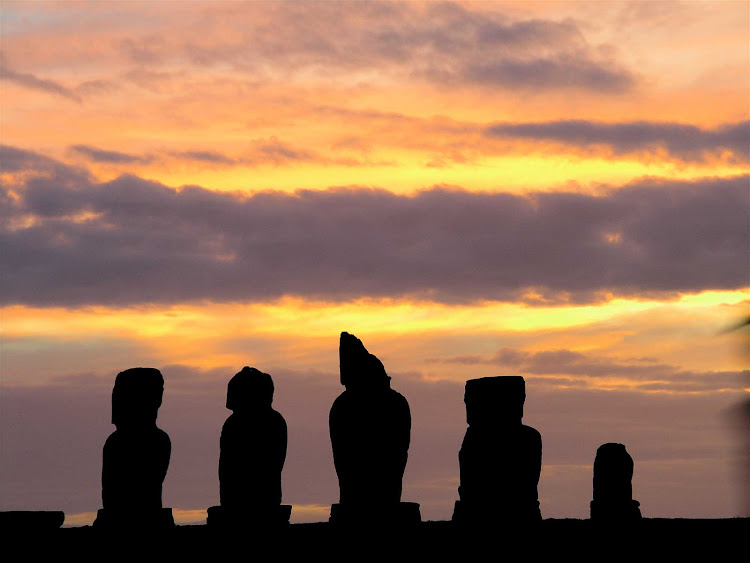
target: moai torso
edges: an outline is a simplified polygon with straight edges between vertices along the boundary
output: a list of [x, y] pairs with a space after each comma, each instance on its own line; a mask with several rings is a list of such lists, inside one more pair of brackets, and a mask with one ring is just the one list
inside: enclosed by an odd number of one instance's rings
[[104, 509], [111, 513], [128, 513], [156, 511], [162, 509], [162, 487], [168, 468], [171, 451], [171, 444], [168, 435], [156, 426], [157, 412], [162, 400], [164, 381], [160, 372], [152, 368], [133, 368], [118, 374], [112, 396], [112, 422], [118, 429], [108, 437], [103, 450], [102, 497]]
[[522, 377], [492, 377], [467, 381], [465, 396], [468, 427], [459, 454], [460, 478], [459, 494], [461, 501], [461, 509], [467, 517], [492, 515], [501, 519], [535, 520], [541, 518], [538, 506], [538, 483], [541, 471], [542, 445], [541, 437], [538, 431], [521, 423], [525, 393], [525, 385]]
[[459, 494], [462, 501], [509, 505], [538, 500], [538, 482], [540, 477], [542, 444], [539, 432], [529, 426], [518, 425], [513, 427], [468, 428], [459, 453], [460, 479]]
[[271, 376], [253, 368], [246, 367], [229, 382], [226, 407], [234, 411], [227, 419], [221, 431], [219, 471], [221, 506], [225, 508], [246, 509], [252, 507], [271, 507], [280, 504], [282, 496], [281, 477], [286, 455], [287, 443], [287, 426], [283, 416], [272, 408], [273, 384]]
[[411, 418], [408, 402], [402, 395], [390, 388], [390, 381], [380, 361], [366, 350], [358, 338], [342, 332], [340, 343], [340, 358], [341, 380], [346, 389], [335, 401], [330, 411], [329, 424], [335, 466], [340, 486], [340, 503], [345, 504], [377, 504], [398, 503], [401, 498], [403, 476], [407, 460], [410, 440]]
[[125, 511], [157, 510], [162, 508], [162, 488], [170, 460], [171, 444], [168, 435], [155, 426], [137, 429], [126, 428], [117, 430], [108, 437], [103, 450], [102, 498], [104, 510]]

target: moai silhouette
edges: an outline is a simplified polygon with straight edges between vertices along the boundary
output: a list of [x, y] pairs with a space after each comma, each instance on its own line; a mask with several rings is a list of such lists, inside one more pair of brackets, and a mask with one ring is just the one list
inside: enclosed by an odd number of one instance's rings
[[540, 433], [533, 428], [522, 424], [525, 395], [525, 380], [519, 376], [500, 376], [475, 379], [466, 382], [464, 399], [466, 406], [468, 427], [459, 453], [460, 478], [459, 499], [455, 505], [453, 520], [474, 525], [498, 522], [531, 522], [541, 520], [537, 488], [541, 470], [542, 444]]
[[341, 332], [339, 348], [340, 380], [346, 389], [333, 403], [329, 418], [329, 425], [334, 461], [340, 488], [340, 503], [332, 505], [331, 522], [342, 523], [355, 520], [399, 524], [415, 523], [421, 520], [418, 503], [401, 503], [402, 483], [410, 442], [411, 416], [407, 399], [390, 387], [390, 379], [379, 359], [368, 352], [360, 340], [347, 332]]
[[228, 384], [226, 407], [233, 412], [223, 424], [220, 441], [219, 476], [221, 506], [208, 508], [208, 524], [226, 526], [250, 524], [254, 526], [287, 524], [291, 513], [291, 505], [281, 505], [282, 494], [281, 477], [287, 451], [287, 425], [282, 415], [272, 408], [274, 386], [271, 376], [256, 369], [245, 366]]
[[171, 509], [162, 507], [162, 487], [168, 468], [171, 451], [171, 443], [167, 434], [156, 426], [157, 413], [162, 401], [164, 380], [159, 370], [152, 368], [132, 368], [119, 373], [116, 378], [112, 396], [112, 422], [117, 428], [106, 440], [103, 451], [102, 490], [103, 509], [99, 511], [94, 526], [108, 528], [136, 527], [148, 529], [174, 526]]
[[641, 519], [640, 503], [632, 499], [632, 479], [634, 467], [633, 459], [628, 453], [624, 445], [617, 443], [607, 443], [600, 446], [597, 450], [593, 468], [593, 499], [590, 505], [591, 519], [601, 521], [629, 521]]

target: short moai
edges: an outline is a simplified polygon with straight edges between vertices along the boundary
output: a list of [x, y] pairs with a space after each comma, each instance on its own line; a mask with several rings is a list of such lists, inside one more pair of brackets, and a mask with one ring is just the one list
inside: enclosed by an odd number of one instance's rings
[[284, 417], [272, 407], [274, 386], [271, 376], [256, 369], [246, 366], [228, 382], [226, 408], [233, 412], [224, 423], [220, 439], [219, 478], [221, 506], [208, 508], [208, 524], [212, 526], [257, 525], [270, 526], [288, 524], [291, 511], [291, 505], [282, 505], [282, 472], [286, 457], [287, 445], [287, 427]]
[[156, 426], [157, 413], [162, 401], [165, 380], [159, 370], [152, 368], [132, 368], [119, 373], [116, 378], [112, 396], [112, 422], [117, 428], [107, 439], [103, 449], [102, 494], [103, 507], [98, 513], [94, 526], [98, 528], [123, 528], [160, 529], [174, 526], [171, 509], [162, 507], [162, 488], [169, 464], [171, 452], [171, 443], [168, 435]]
[[591, 519], [598, 521], [632, 521], [641, 519], [640, 503], [632, 498], [632, 480], [634, 468], [634, 462], [623, 444], [617, 443], [607, 443], [600, 446], [597, 450], [593, 468], [593, 499], [590, 504]]
[[339, 338], [340, 382], [346, 389], [334, 402], [330, 411], [329, 425], [334, 461], [340, 487], [340, 503], [332, 505], [331, 522], [338, 523], [367, 520], [402, 525], [421, 521], [418, 504], [401, 502], [402, 484], [410, 444], [411, 416], [407, 399], [390, 387], [390, 380], [381, 361], [374, 355], [369, 353], [360, 340], [344, 331]]
[[460, 485], [458, 489], [460, 500], [455, 503], [453, 521], [474, 525], [501, 523], [527, 523], [541, 520], [537, 489], [541, 470], [542, 444], [540, 433], [533, 428], [522, 424], [525, 395], [525, 380], [519, 376], [500, 376], [475, 379], [466, 382], [464, 399], [466, 406], [468, 428], [459, 453]]

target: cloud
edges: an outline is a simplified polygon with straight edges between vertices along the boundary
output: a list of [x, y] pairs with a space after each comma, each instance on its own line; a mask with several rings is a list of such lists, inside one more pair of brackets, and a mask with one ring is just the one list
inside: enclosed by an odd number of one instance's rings
[[750, 120], [722, 125], [712, 129], [703, 129], [694, 125], [663, 122], [638, 121], [618, 123], [605, 123], [581, 120], [564, 120], [538, 123], [498, 123], [487, 128], [486, 134], [491, 137], [554, 142], [579, 148], [607, 147], [617, 155], [630, 155], [661, 150], [668, 152], [671, 157], [687, 161], [703, 161], [708, 154], [720, 155], [722, 151], [728, 151], [743, 162], [750, 162]]
[[78, 145], [71, 146], [72, 150], [84, 156], [91, 161], [100, 163], [121, 164], [129, 164], [138, 163], [142, 164], [150, 162], [152, 159], [147, 157], [132, 155], [120, 152], [104, 150], [86, 145]]
[[545, 90], [565, 88], [582, 89], [608, 93], [620, 93], [630, 90], [635, 84], [635, 78], [621, 69], [611, 68], [599, 61], [593, 60], [587, 56], [573, 55], [566, 54], [547, 59], [483, 61], [468, 65], [462, 69], [461, 74], [466, 81], [489, 86], [516, 89], [524, 88]]
[[280, 163], [290, 161], [313, 160], [313, 154], [310, 152], [294, 148], [288, 145], [282, 144], [276, 137], [272, 137], [267, 141], [255, 142], [255, 150], [272, 162]]
[[550, 142], [556, 143], [555, 154], [584, 152], [618, 158], [648, 155], [685, 162], [704, 163], [715, 157], [735, 162], [750, 162], [750, 121], [727, 124], [711, 129], [671, 122], [637, 122], [605, 123], [577, 120], [535, 123], [498, 123], [490, 125], [476, 122], [457, 121], [440, 116], [424, 119], [393, 113], [364, 110], [357, 111], [327, 106], [314, 106], [310, 109], [317, 116], [344, 124], [352, 131], [331, 144], [329, 152], [322, 152], [299, 146], [273, 136], [249, 140], [230, 154], [198, 146], [187, 150], [156, 149], [144, 154], [130, 154], [82, 144], [69, 147], [76, 153], [93, 162], [122, 165], [137, 164], [168, 164], [171, 160], [220, 167], [252, 167], [312, 163], [327, 166], [377, 166], [394, 165], [391, 161], [350, 157], [368, 155], [374, 138], [379, 146], [403, 147], [431, 155], [428, 167], [441, 167], [456, 163], [475, 162], [487, 157], [548, 151]]
[[[343, 188], [292, 193], [264, 192], [249, 197], [188, 186], [178, 190], [128, 174], [102, 184], [76, 175], [77, 182], [60, 183], [56, 176], [34, 176], [30, 169], [26, 178], [6, 187], [6, 215], [35, 219], [23, 228], [6, 228], [2, 233], [6, 274], [2, 280], [2, 297], [5, 304], [56, 305], [171, 303], [190, 300], [261, 301], [288, 295], [337, 301], [366, 297], [410, 297], [457, 304], [484, 300], [521, 301], [532, 304], [591, 303], [615, 297], [661, 296], [712, 289], [737, 289], [747, 286], [747, 177], [696, 180], [689, 182], [646, 180], [597, 196], [574, 193], [537, 193], [527, 197], [503, 193], [476, 193], [438, 187], [405, 197], [381, 189]], [[32, 161], [36, 157], [11, 149], [14, 162]]]
[[[592, 379], [612, 378], [627, 380], [633, 389], [647, 391], [700, 392], [737, 391], [743, 384], [743, 378], [750, 377], [750, 371], [715, 371], [699, 372], [682, 369], [676, 366], [661, 363], [649, 358], [612, 359], [563, 349], [532, 352], [510, 348], [502, 348], [491, 356], [468, 355], [434, 359], [430, 362], [466, 365], [486, 364], [503, 366], [526, 376], [544, 376], [552, 384], [562, 381], [566, 386], [587, 387], [594, 385]], [[616, 387], [623, 388], [621, 380]]]
[[13, 173], [18, 172], [33, 171], [37, 174], [61, 174], [72, 168], [53, 159], [34, 152], [16, 148], [8, 145], [0, 145], [0, 154], [2, 155], [3, 173]]
[[86, 80], [72, 88], [63, 85], [55, 80], [40, 78], [36, 74], [19, 72], [9, 67], [4, 56], [0, 55], [0, 79], [13, 82], [24, 87], [63, 97], [81, 104], [85, 96], [107, 93], [117, 89], [116, 84], [108, 80]]
[[268, 165], [274, 166], [305, 162], [351, 166], [362, 166], [364, 162], [354, 159], [341, 159], [329, 158], [313, 151], [306, 150], [281, 141], [273, 136], [267, 139], [255, 139], [249, 142], [245, 150], [235, 157], [211, 150], [156, 151], [150, 154], [136, 155], [80, 144], [69, 147], [72, 151], [93, 162], [119, 165], [146, 164], [171, 159], [187, 163], [196, 163], [220, 166], [243, 166], [252, 167]]
[[299, 148], [280, 140], [274, 136], [264, 139], [255, 139], [249, 142], [246, 148], [236, 158], [215, 151], [205, 150], [175, 151], [168, 153], [170, 157], [186, 161], [193, 161], [218, 165], [232, 166], [239, 165], [246, 166], [279, 165], [300, 162], [312, 162], [329, 163], [328, 159], [317, 153]]
[[[496, 10], [447, 2], [413, 3], [386, 2], [364, 3], [234, 3], [227, 5], [188, 7], [179, 13], [158, 6], [149, 10], [149, 29], [140, 29], [142, 14], [127, 7], [118, 8], [118, 17], [99, 22], [107, 31], [108, 42], [96, 43], [98, 56], [111, 61], [109, 65], [127, 73], [145, 71], [149, 77], [159, 77], [162, 70], [175, 67], [204, 74], [231, 69], [235, 75], [257, 80], [300, 78], [315, 81], [370, 81], [376, 73], [381, 79], [402, 81], [417, 77], [441, 89], [477, 85], [494, 89], [565, 90], [572, 88], [607, 94], [626, 92], [637, 83], [634, 74], [599, 45], [589, 44], [580, 25], [572, 20], [530, 19], [512, 20]], [[92, 52], [60, 38], [91, 31], [82, 23], [76, 22], [72, 14], [61, 20], [56, 40], [63, 45], [54, 53], [67, 65], [89, 63]]]
[[577, 88], [607, 93], [628, 91], [635, 85], [634, 75], [612, 59], [599, 56], [600, 50], [588, 44], [582, 32], [574, 21], [529, 20], [511, 21], [499, 14], [479, 11], [451, 3], [429, 3], [425, 5], [379, 3], [375, 5], [355, 5], [338, 4], [327, 6], [302, 4], [265, 14], [270, 21], [259, 25], [251, 22], [258, 45], [251, 51], [244, 50], [248, 45], [231, 42], [211, 45], [189, 43], [184, 47], [197, 64], [214, 65], [227, 60], [255, 69], [267, 64], [289, 71], [315, 71], [323, 67], [329, 72], [348, 72], [356, 75], [376, 69], [387, 74], [421, 77], [445, 87], [473, 84], [512, 89], [558, 89]]
[[[431, 152], [437, 156], [435, 165], [443, 161], [463, 162], [489, 156], [536, 153], [557, 155], [583, 152], [587, 154], [616, 158], [652, 155], [662, 159], [701, 163], [717, 158], [723, 158], [736, 164], [750, 162], [750, 121], [727, 123], [709, 129], [678, 122], [630, 121], [609, 123], [583, 120], [567, 120], [540, 122], [494, 122], [461, 121], [442, 116], [419, 118], [397, 113], [371, 110], [355, 110], [325, 106], [311, 106], [310, 111], [323, 118], [349, 124], [356, 123], [355, 133], [347, 133], [344, 141], [353, 146], [367, 146], [367, 142], [377, 139], [379, 145], [390, 145]], [[550, 151], [551, 142], [556, 146]]]
[[169, 154], [178, 159], [192, 161], [204, 162], [212, 164], [231, 165], [235, 164], [236, 160], [217, 152], [211, 151], [182, 151], [178, 152], [173, 152]]
[[82, 101], [79, 95], [73, 90], [53, 80], [40, 78], [33, 74], [20, 72], [14, 70], [8, 67], [4, 57], [0, 57], [0, 79], [11, 81], [28, 88], [49, 93], [63, 97], [79, 103]]

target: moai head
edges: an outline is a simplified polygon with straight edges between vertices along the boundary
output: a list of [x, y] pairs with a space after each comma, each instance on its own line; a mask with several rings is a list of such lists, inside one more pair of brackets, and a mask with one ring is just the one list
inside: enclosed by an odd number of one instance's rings
[[127, 369], [117, 375], [112, 395], [112, 422], [117, 428], [155, 424], [159, 407], [161, 406], [164, 387], [164, 380], [160, 371], [154, 368], [139, 368]]
[[342, 332], [340, 338], [339, 356], [340, 360], [340, 382], [349, 390], [370, 389], [380, 387], [389, 387], [390, 378], [387, 374], [381, 361], [375, 355], [370, 354], [358, 338], [346, 332]]
[[597, 451], [594, 463], [593, 490], [594, 500], [609, 501], [630, 501], [632, 497], [632, 479], [634, 467], [633, 459], [628, 453], [624, 445], [619, 443], [607, 443], [600, 446]]
[[273, 400], [274, 386], [271, 376], [251, 367], [246, 366], [228, 382], [226, 408], [235, 412], [240, 412], [271, 408]]
[[464, 398], [467, 412], [467, 422], [470, 426], [475, 425], [520, 424], [523, 416], [523, 406], [525, 399], [525, 382], [522, 376], [497, 376], [474, 379], [466, 381]]

